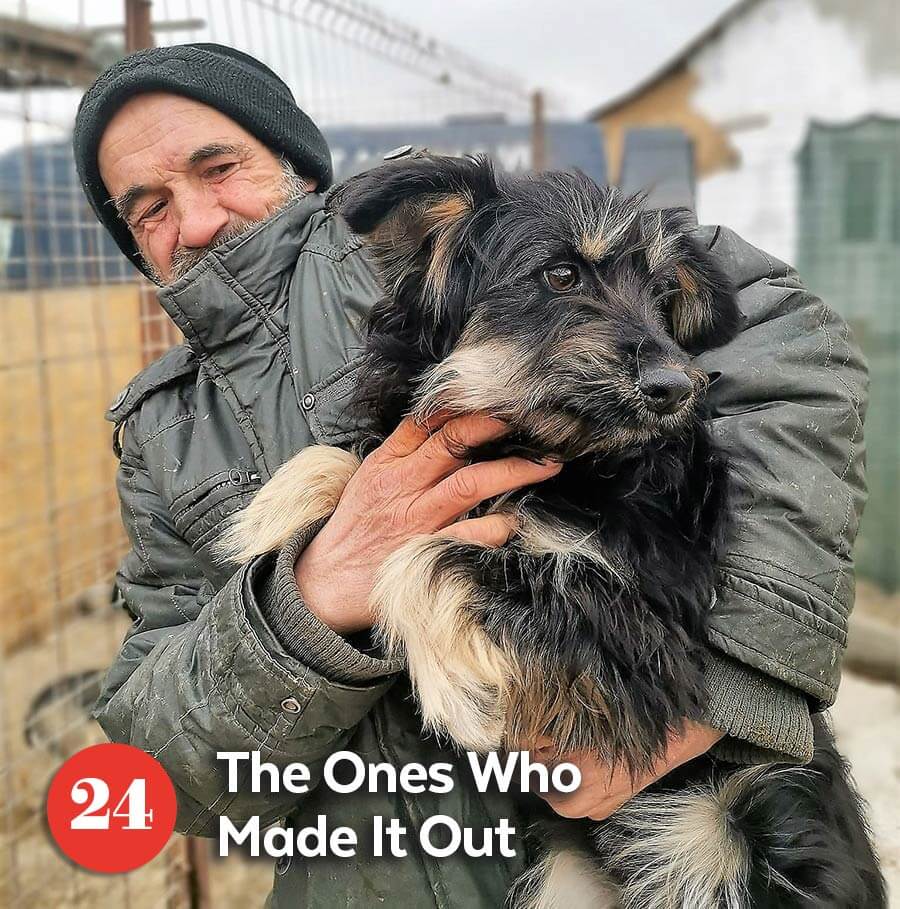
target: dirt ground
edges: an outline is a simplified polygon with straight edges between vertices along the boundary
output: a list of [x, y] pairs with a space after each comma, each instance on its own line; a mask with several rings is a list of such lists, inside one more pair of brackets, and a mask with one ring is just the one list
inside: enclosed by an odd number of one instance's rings
[[843, 678], [837, 703], [832, 711], [832, 719], [840, 748], [851, 763], [854, 777], [860, 790], [870, 807], [870, 821], [891, 897], [889, 906], [900, 907], [900, 688], [888, 682], [873, 682], [848, 672]]
[[57, 851], [45, 828], [44, 800], [47, 787], [63, 756], [106, 739], [95, 722], [83, 722], [84, 711], [73, 709], [71, 697], [60, 700], [43, 714], [48, 735], [36, 748], [27, 746], [24, 730], [34, 697], [49, 683], [62, 676], [108, 665], [128, 625], [123, 616], [110, 614], [107, 595], [104, 609], [68, 618], [62, 634], [53, 635], [0, 657], [0, 782], [5, 796], [0, 805], [0, 907], [39, 909], [46, 907], [108, 909], [187, 909], [183, 841], [174, 837], [164, 852], [146, 866], [128, 875], [97, 875], [75, 868]]

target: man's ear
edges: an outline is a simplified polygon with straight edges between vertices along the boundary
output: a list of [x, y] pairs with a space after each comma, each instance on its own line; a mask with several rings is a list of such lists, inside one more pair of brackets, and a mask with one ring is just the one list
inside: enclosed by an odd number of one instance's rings
[[691, 353], [720, 346], [732, 339], [740, 329], [741, 317], [733, 284], [708, 251], [693, 237], [690, 212], [679, 209], [645, 212], [641, 218], [641, 229], [647, 264], [652, 277], [670, 292], [670, 313], [673, 336], [680, 346]]
[[424, 298], [436, 304], [444, 293], [454, 250], [478, 206], [496, 195], [497, 188], [491, 163], [484, 157], [463, 158], [423, 155], [391, 161], [354, 178], [335, 191], [331, 203], [353, 231], [367, 240], [381, 269], [386, 289], [393, 293], [404, 280], [419, 279]]

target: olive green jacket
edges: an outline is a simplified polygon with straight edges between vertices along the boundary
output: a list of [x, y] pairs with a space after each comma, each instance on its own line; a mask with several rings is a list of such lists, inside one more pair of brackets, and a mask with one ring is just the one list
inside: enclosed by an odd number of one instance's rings
[[[118, 584], [134, 623], [108, 676], [95, 714], [111, 739], [141, 747], [161, 760], [179, 793], [178, 830], [216, 836], [221, 814], [238, 824], [254, 815], [304, 826], [321, 814], [360, 833], [357, 858], [278, 861], [272, 906], [397, 906], [473, 909], [497, 906], [524, 858], [437, 859], [412, 850], [407, 858], [374, 859], [365, 845], [373, 814], [399, 818], [412, 831], [429, 815], [446, 814], [468, 827], [489, 827], [505, 816], [520, 832], [530, 810], [523, 798], [478, 793], [461, 762], [449, 794], [336, 794], [319, 785], [308, 795], [229, 793], [218, 751], [260, 751], [264, 761], [308, 763], [316, 779], [328, 754], [346, 747], [370, 762], [457, 761], [451, 752], [421, 732], [402, 668], [345, 640], [318, 621], [300, 600], [291, 569], [301, 538], [278, 556], [258, 559], [239, 570], [218, 564], [210, 549], [228, 516], [244, 506], [281, 463], [310, 443], [350, 445], [358, 432], [345, 408], [360, 350], [360, 324], [379, 292], [363, 248], [312, 195], [211, 253], [159, 298], [187, 340], [139, 374], [112, 405], [122, 515], [133, 547], [118, 572]], [[711, 377], [712, 428], [731, 458], [737, 517], [710, 620], [716, 655], [709, 665], [710, 723], [727, 731], [718, 754], [734, 760], [809, 759], [811, 748], [810, 714], [835, 698], [853, 593], [852, 547], [864, 498], [862, 425], [866, 370], [842, 320], [806, 291], [793, 271], [723, 228], [701, 228], [698, 234], [737, 284], [746, 328], [729, 346], [698, 358]]]

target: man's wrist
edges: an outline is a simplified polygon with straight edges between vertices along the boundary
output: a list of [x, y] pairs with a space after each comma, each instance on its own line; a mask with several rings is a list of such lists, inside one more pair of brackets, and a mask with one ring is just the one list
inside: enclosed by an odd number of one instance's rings
[[315, 527], [298, 533], [285, 544], [257, 592], [256, 598], [261, 616], [279, 644], [287, 654], [331, 681], [355, 685], [371, 683], [397, 672], [400, 667], [399, 663], [361, 652], [311, 610], [300, 594], [294, 573], [294, 568], [305, 546], [319, 528]]
[[318, 585], [310, 580], [308, 568], [301, 553], [295, 561], [293, 571], [295, 580], [300, 597], [305, 604], [307, 609], [321, 621], [333, 630], [342, 635], [349, 633], [340, 627], [341, 623], [338, 617], [334, 613], [327, 594], [327, 585]]
[[315, 555], [315, 537], [307, 548], [299, 553], [294, 563], [293, 572], [299, 595], [308, 610], [322, 622], [338, 634], [347, 636], [371, 627], [371, 623], [352, 609], [348, 609], [347, 604], [353, 602], [353, 593], [336, 578], [321, 575], [316, 569], [311, 557]]

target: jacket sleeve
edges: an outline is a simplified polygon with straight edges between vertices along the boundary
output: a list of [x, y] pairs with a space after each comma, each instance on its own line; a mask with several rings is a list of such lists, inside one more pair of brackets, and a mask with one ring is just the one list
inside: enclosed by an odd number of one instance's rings
[[[188, 545], [179, 537], [139, 455], [128, 452], [127, 443], [117, 478], [123, 517], [132, 546], [118, 573], [118, 584], [134, 623], [108, 676], [94, 713], [111, 740], [134, 745], [158, 758], [172, 779], [178, 796], [178, 830], [195, 835], [216, 835], [218, 815], [227, 815], [237, 824], [256, 814], [265, 824], [287, 814], [302, 797], [294, 794], [252, 793], [247, 785], [237, 793], [227, 792], [224, 762], [215, 758], [218, 751], [259, 751], [261, 759], [283, 766], [296, 760], [310, 765], [314, 783], [324, 758], [347, 743], [355, 727], [391, 685], [397, 666], [358, 651], [305, 609], [293, 580], [293, 560], [284, 559], [280, 576], [272, 558], [260, 558], [239, 569], [216, 594], [192, 575], [193, 555]], [[304, 661], [286, 651], [264, 619], [265, 611], [291, 610], [293, 626], [305, 642]], [[291, 543], [296, 554], [304, 540]]]
[[714, 652], [707, 675], [712, 698], [708, 721], [729, 734], [719, 747], [720, 755], [737, 760], [809, 760], [813, 750], [810, 714], [829, 706], [835, 699], [854, 592], [853, 545], [865, 499], [863, 425], [867, 385], [866, 366], [842, 319], [807, 291], [793, 271], [723, 228], [701, 230], [700, 234], [737, 285], [745, 327], [728, 346], [702, 355], [697, 361], [710, 377], [711, 428], [729, 458], [733, 523], [709, 626]]

